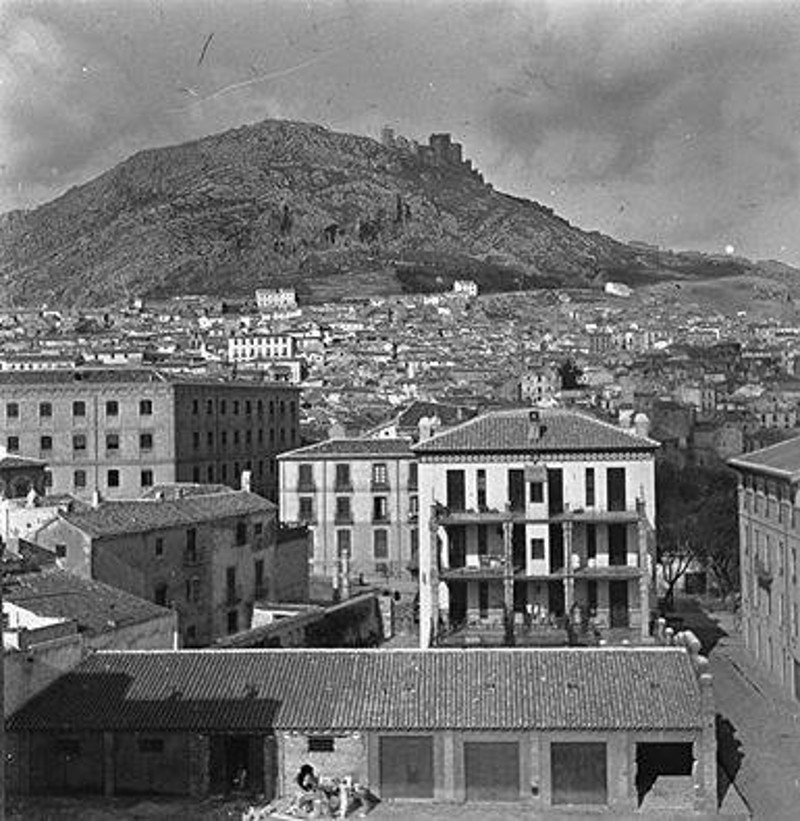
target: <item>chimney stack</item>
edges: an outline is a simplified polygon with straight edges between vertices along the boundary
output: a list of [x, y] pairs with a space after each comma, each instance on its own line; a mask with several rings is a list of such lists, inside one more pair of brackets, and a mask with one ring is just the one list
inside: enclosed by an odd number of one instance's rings
[[635, 415], [633, 422], [636, 435], [643, 438], [648, 438], [650, 431], [650, 421], [647, 415], [641, 412]]
[[241, 480], [240, 482], [241, 490], [251, 492], [252, 484], [251, 483], [252, 471], [248, 470], [244, 470], [241, 474]]
[[531, 443], [538, 442], [542, 437], [546, 429], [541, 420], [541, 415], [539, 410], [530, 410], [528, 416], [528, 442]]
[[98, 509], [102, 501], [101, 495], [98, 489], [95, 489], [92, 494], [91, 503], [91, 507], [94, 509]]

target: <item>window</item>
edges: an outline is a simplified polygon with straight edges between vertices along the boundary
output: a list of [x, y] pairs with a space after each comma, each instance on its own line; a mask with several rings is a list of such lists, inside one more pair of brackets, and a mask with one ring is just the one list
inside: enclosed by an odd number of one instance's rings
[[120, 441], [119, 434], [115, 433], [107, 433], [106, 436], [106, 451], [119, 451]]
[[378, 522], [385, 522], [389, 520], [388, 501], [388, 496], [375, 496], [373, 499], [373, 521]]
[[624, 511], [626, 508], [626, 479], [625, 468], [607, 468], [607, 505], [609, 511]]
[[140, 415], [152, 415], [153, 411], [153, 405], [152, 400], [148, 399], [144, 399], [139, 401], [139, 411]]
[[207, 415], [212, 415], [214, 409], [213, 404], [213, 400], [209, 399], [206, 403], [206, 411]]
[[255, 596], [263, 596], [265, 591], [264, 578], [264, 559], [255, 560], [254, 567], [254, 578]]
[[73, 434], [73, 451], [85, 451], [87, 446], [87, 440], [85, 434]]
[[191, 528], [186, 530], [186, 557], [188, 561], [193, 562], [197, 560], [197, 533], [195, 528]]
[[220, 400], [219, 406], [221, 415], [225, 415], [227, 409], [226, 400], [222, 399], [224, 400]]
[[545, 540], [542, 538], [532, 538], [530, 543], [531, 545], [531, 556], [533, 560], [545, 560]]
[[244, 546], [247, 542], [247, 523], [243, 520], [239, 520], [236, 525], [236, 546]]
[[413, 518], [418, 516], [419, 508], [419, 497], [416, 495], [409, 495], [409, 516]]
[[119, 413], [119, 403], [115, 400], [107, 400], [105, 406], [106, 416], [117, 416]]
[[233, 403], [233, 414], [235, 415], [239, 415], [240, 404], [238, 400], [234, 400]]
[[167, 606], [168, 586], [164, 583], [160, 583], [155, 587], [154, 594], [154, 601], [156, 605]]
[[140, 483], [141, 487], [149, 487], [153, 486], [154, 482], [153, 472], [152, 469], [143, 469], [140, 473]]
[[210, 484], [214, 482], [214, 465], [208, 465], [206, 471], [207, 476], [207, 480]]
[[264, 406], [263, 402], [260, 398], [257, 402], [257, 413], [259, 416], [263, 416], [264, 410]]
[[193, 447], [195, 450], [199, 449], [200, 443], [200, 433], [197, 431], [193, 431], [192, 436]]
[[338, 490], [350, 490], [352, 489], [350, 477], [350, 464], [340, 464], [335, 465], [335, 488]]
[[508, 499], [511, 511], [523, 511], [525, 506], [524, 491], [524, 471], [520, 469], [508, 469]]
[[587, 554], [587, 558], [596, 558], [597, 554], [597, 534], [596, 525], [592, 524], [587, 524], [586, 534]]
[[83, 470], [75, 470], [73, 474], [73, 484], [74, 488], [81, 489], [86, 487], [86, 472]]
[[157, 537], [155, 541], [155, 556], [159, 557], [163, 556], [164, 550], [164, 541], [163, 537]]
[[236, 445], [240, 444], [240, 434], [238, 430], [233, 431], [233, 444]]
[[408, 486], [410, 490], [416, 489], [418, 484], [418, 464], [415, 462], [410, 462], [408, 468]]
[[138, 741], [138, 749], [140, 753], [155, 754], [162, 754], [164, 751], [164, 740], [159, 738], [140, 738]]
[[11, 402], [6, 404], [6, 414], [7, 418], [19, 418], [19, 404], [15, 402]]
[[337, 555], [341, 556], [347, 554], [349, 555], [351, 548], [351, 530], [336, 530], [337, 551]]
[[19, 436], [8, 436], [6, 442], [6, 448], [9, 453], [15, 453], [19, 452], [20, 447]]
[[196, 641], [196, 627], [193, 625], [188, 625], [186, 631], [185, 645], [190, 646]]
[[377, 463], [372, 465], [372, 482], [374, 486], [379, 486], [384, 487], [388, 486], [388, 471], [386, 463]]
[[412, 562], [418, 562], [419, 540], [419, 531], [416, 529], [412, 529], [410, 532], [411, 558]]
[[227, 616], [227, 630], [228, 634], [233, 634], [238, 632], [238, 610], [229, 610]]
[[335, 518], [336, 522], [348, 523], [352, 521], [351, 515], [350, 498], [348, 497], [336, 497], [336, 503]]
[[298, 468], [298, 483], [299, 489], [313, 489], [314, 485], [313, 476], [313, 466], [310, 464], [300, 464]]
[[299, 499], [299, 510], [298, 515], [300, 522], [313, 522], [314, 518], [314, 504], [313, 506], [314, 499], [310, 496], [301, 496]]
[[245, 433], [245, 444], [247, 445], [251, 445], [252, 443], [252, 431], [248, 429]]
[[281, 400], [280, 403], [279, 413], [283, 416], [285, 415], [286, 409], [285, 405], [285, 401]]
[[44, 470], [44, 487], [48, 488], [52, 487], [53, 483], [53, 478], [52, 471], [48, 470]]
[[139, 434], [139, 444], [140, 450], [144, 451], [148, 451], [152, 450], [153, 446], [153, 434], [148, 432], [144, 432]]
[[486, 473], [485, 469], [478, 469], [476, 477], [477, 503], [479, 511], [485, 510], [487, 506], [486, 501]]
[[585, 473], [585, 503], [586, 507], [594, 507], [595, 503], [595, 472], [594, 468], [586, 468]]
[[67, 544], [56, 544], [56, 548], [55, 553], [56, 557], [61, 559], [66, 558], [67, 554]]
[[252, 403], [250, 400], [246, 400], [245, 403], [245, 414], [247, 415], [251, 415], [252, 413]]
[[198, 603], [200, 600], [200, 578], [194, 575], [192, 578], [186, 580], [186, 598], [188, 603]]
[[335, 739], [331, 736], [309, 736], [307, 751], [310, 753], [331, 753], [335, 751]]
[[52, 450], [53, 441], [51, 436], [40, 436], [40, 450], [44, 451], [48, 451]]
[[487, 555], [488, 551], [488, 527], [484, 524], [478, 525], [477, 535], [478, 555]]
[[206, 437], [207, 446], [212, 448], [214, 441], [214, 436], [213, 431], [208, 431]]
[[539, 504], [544, 502], [544, 487], [543, 482], [531, 482], [529, 493], [530, 503]]
[[194, 466], [192, 469], [192, 481], [195, 483], [200, 483], [201, 477], [201, 472], [199, 466]]
[[72, 405], [72, 409], [73, 417], [85, 417], [86, 413], [86, 406], [84, 401], [74, 401]]
[[479, 614], [481, 618], [487, 618], [489, 614], [489, 583], [481, 581], [483, 582], [479, 582], [478, 590], [479, 596]]
[[375, 530], [373, 534], [373, 555], [376, 560], [383, 560], [388, 558], [388, 531], [382, 529], [378, 530]]
[[192, 402], [192, 414], [194, 415], [198, 415], [199, 413], [199, 400], [195, 399]]
[[115, 469], [111, 469], [107, 471], [107, 487], [119, 487], [120, 483], [120, 479], [119, 470]]
[[48, 402], [44, 402], [39, 404], [39, 416], [42, 418], [47, 418], [52, 417], [52, 404]]

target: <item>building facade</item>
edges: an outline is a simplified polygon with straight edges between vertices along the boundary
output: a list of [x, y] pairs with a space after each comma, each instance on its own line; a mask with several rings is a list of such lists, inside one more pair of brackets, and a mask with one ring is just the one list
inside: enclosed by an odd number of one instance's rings
[[[245, 790], [270, 800], [297, 794], [297, 773], [308, 764], [322, 780], [353, 778], [383, 802], [409, 802], [403, 817], [413, 817], [423, 802], [489, 802], [516, 815], [523, 807], [537, 818], [561, 811], [662, 817], [656, 812], [715, 814], [717, 802], [715, 716], [710, 677], [701, 661], [680, 647], [545, 650], [420, 651], [388, 650], [246, 650], [96, 654], [10, 717], [7, 768], [10, 790], [25, 793], [61, 793], [71, 789], [110, 795], [127, 792], [204, 795], [233, 791], [237, 773], [246, 772]], [[659, 811], [648, 814], [653, 794]]]
[[313, 534], [312, 575], [333, 579], [336, 587], [363, 581], [413, 589], [419, 541], [417, 479], [416, 462], [407, 439], [333, 439], [283, 454], [279, 457], [281, 494], [280, 513], [282, 521], [306, 523]]
[[794, 698], [800, 700], [800, 588], [798, 584], [798, 553], [800, 549], [800, 438], [795, 438], [772, 446], [730, 459], [729, 463], [739, 473], [739, 537], [741, 588], [741, 623], [745, 645], [769, 676]]
[[582, 414], [564, 410], [523, 410], [491, 412], [418, 443], [413, 448], [419, 462], [420, 558], [420, 641], [423, 648], [444, 639], [474, 643], [521, 640], [524, 632], [534, 640], [542, 628], [591, 622], [599, 630], [625, 629], [645, 638], [649, 632], [652, 591], [650, 582], [654, 553], [655, 493], [654, 453], [659, 444], [632, 429], [622, 429]]
[[97, 490], [106, 498], [134, 498], [154, 485], [163, 482], [220, 482], [237, 488], [242, 471], [251, 471], [253, 491], [277, 500], [277, 453], [298, 446], [299, 391], [290, 385], [246, 380], [199, 380], [167, 375], [153, 369], [81, 370], [0, 374], [0, 418], [3, 422], [4, 444], [9, 454], [45, 460], [48, 464], [48, 493], [68, 493], [88, 499]]
[[[206, 646], [219, 637], [250, 628], [254, 600], [268, 595], [276, 566], [276, 506], [262, 497], [246, 491], [196, 486], [183, 496], [130, 501], [107, 501], [65, 512], [35, 533], [35, 543], [54, 552], [62, 567], [83, 577], [96, 579], [177, 611], [181, 643], [185, 646]], [[298, 572], [305, 572], [305, 566], [294, 564]], [[281, 563], [284, 570], [292, 565], [288, 562]]]

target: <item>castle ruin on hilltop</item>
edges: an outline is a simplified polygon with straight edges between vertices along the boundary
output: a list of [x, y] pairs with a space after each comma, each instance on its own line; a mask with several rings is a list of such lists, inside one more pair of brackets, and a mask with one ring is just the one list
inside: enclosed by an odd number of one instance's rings
[[482, 184], [486, 184], [482, 174], [474, 168], [470, 159], [463, 159], [463, 151], [461, 143], [453, 142], [450, 133], [434, 133], [429, 136], [428, 144], [422, 144], [395, 133], [393, 128], [389, 126], [384, 126], [381, 131], [381, 142], [384, 147], [405, 152], [414, 156], [425, 166], [442, 168], [449, 167], [460, 167], [464, 169]]

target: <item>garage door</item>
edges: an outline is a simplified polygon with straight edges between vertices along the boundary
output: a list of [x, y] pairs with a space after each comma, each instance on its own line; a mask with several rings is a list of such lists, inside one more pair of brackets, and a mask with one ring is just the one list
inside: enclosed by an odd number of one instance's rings
[[466, 795], [468, 801], [519, 801], [520, 795], [519, 746], [517, 742], [471, 742], [464, 744]]
[[382, 736], [380, 740], [380, 774], [382, 798], [433, 798], [434, 793], [433, 772], [433, 739], [429, 736]]
[[607, 804], [606, 765], [606, 743], [591, 743], [551, 743], [551, 768], [552, 804]]

